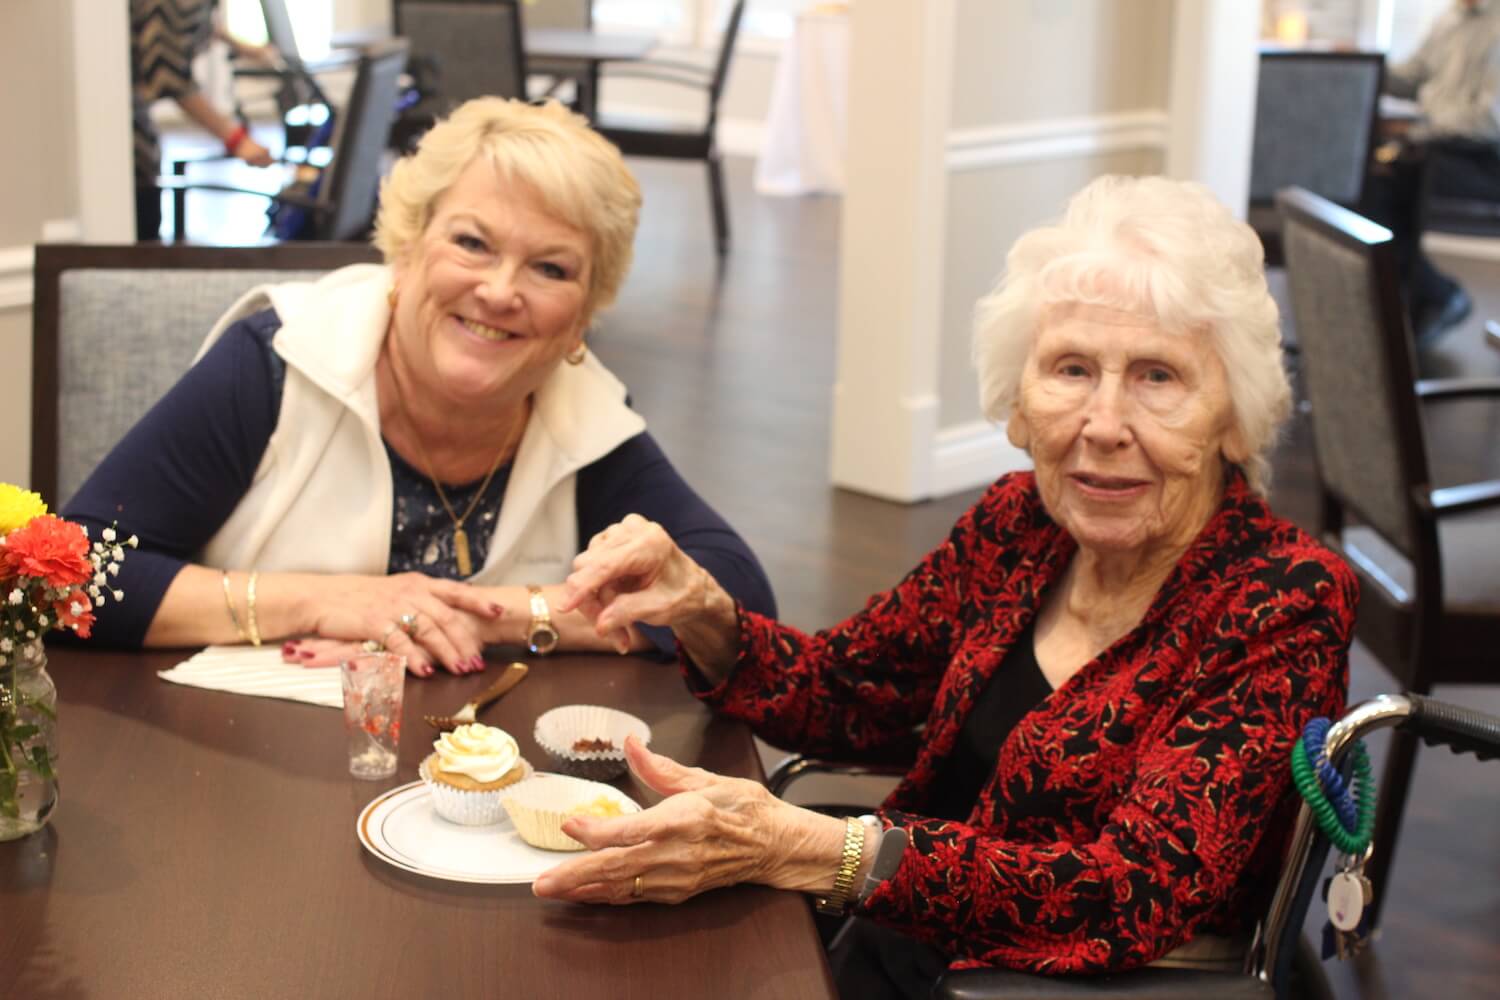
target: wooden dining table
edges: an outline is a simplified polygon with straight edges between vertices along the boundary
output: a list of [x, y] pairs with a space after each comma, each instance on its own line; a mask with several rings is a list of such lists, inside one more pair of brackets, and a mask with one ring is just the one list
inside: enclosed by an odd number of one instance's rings
[[[402, 871], [362, 848], [355, 821], [371, 799], [412, 780], [433, 739], [422, 715], [449, 712], [488, 685], [502, 656], [483, 674], [407, 680], [397, 775], [381, 782], [350, 778], [341, 712], [326, 707], [179, 686], [156, 676], [185, 657], [183, 652], [116, 653], [57, 646], [48, 651], [59, 693], [60, 803], [44, 831], [0, 846], [0, 998], [317, 997], [717, 998], [830, 998], [834, 992], [808, 901], [800, 894], [747, 885], [716, 890], [677, 905], [590, 906], [535, 899], [528, 885], [468, 884]], [[676, 666], [641, 657], [561, 655], [532, 660], [528, 678], [481, 717], [515, 735], [525, 756], [542, 770], [547, 766], [531, 735], [538, 714], [563, 703], [602, 704], [629, 711], [650, 724], [654, 750], [726, 774], [761, 779], [759, 758], [745, 726], [715, 717], [688, 694]], [[660, 798], [628, 775], [614, 784], [645, 807]]]
[[606, 62], [634, 62], [644, 59], [655, 47], [657, 39], [648, 35], [595, 32], [589, 29], [535, 28], [525, 30], [524, 43], [527, 59], [577, 63], [582, 69], [581, 75], [575, 78], [575, 85], [579, 88], [578, 105], [581, 112], [591, 121], [596, 121], [601, 67]]

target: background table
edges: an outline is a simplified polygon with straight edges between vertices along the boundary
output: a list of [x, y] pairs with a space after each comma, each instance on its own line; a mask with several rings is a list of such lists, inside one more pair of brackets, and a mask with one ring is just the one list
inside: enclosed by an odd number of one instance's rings
[[[833, 993], [807, 901], [796, 894], [747, 885], [716, 891], [677, 906], [592, 907], [536, 900], [527, 886], [470, 885], [436, 880], [398, 870], [366, 853], [355, 837], [355, 817], [376, 794], [412, 780], [432, 740], [421, 714], [450, 711], [487, 685], [495, 674], [408, 680], [398, 774], [385, 782], [349, 778], [341, 715], [329, 708], [201, 690], [161, 682], [154, 673], [183, 659], [183, 654], [113, 654], [52, 647], [50, 668], [60, 689], [61, 804], [44, 832], [0, 847], [0, 997], [315, 997], [354, 996], [582, 998], [683, 997], [829, 998]], [[482, 716], [512, 733], [531, 762], [546, 766], [530, 735], [536, 716], [559, 703], [590, 702], [628, 709], [652, 725], [654, 749], [720, 772], [760, 777], [759, 761], [745, 727], [713, 717], [687, 694], [676, 667], [640, 658], [561, 656], [533, 662], [529, 678]], [[627, 777], [619, 785], [645, 806], [657, 798]]]
[[585, 67], [584, 76], [575, 82], [580, 89], [578, 97], [580, 111], [591, 121], [596, 119], [601, 64], [612, 61], [631, 62], [644, 59], [656, 45], [656, 39], [650, 36], [597, 33], [586, 29], [538, 28], [525, 30], [524, 41], [527, 60], [572, 61]]

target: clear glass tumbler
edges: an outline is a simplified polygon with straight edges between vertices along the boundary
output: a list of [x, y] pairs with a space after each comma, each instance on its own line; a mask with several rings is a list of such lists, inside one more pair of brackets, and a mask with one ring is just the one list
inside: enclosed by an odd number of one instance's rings
[[358, 654], [340, 664], [342, 683], [345, 726], [348, 738], [350, 773], [357, 778], [376, 779], [389, 777], [395, 773], [401, 727], [406, 657], [384, 652]]

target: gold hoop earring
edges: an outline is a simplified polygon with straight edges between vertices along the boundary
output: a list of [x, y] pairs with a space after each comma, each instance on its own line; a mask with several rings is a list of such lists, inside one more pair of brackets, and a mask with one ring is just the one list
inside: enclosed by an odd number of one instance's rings
[[568, 364], [575, 366], [582, 364], [586, 357], [587, 353], [587, 346], [584, 344], [580, 344], [576, 351], [572, 352], [565, 356], [565, 359]]

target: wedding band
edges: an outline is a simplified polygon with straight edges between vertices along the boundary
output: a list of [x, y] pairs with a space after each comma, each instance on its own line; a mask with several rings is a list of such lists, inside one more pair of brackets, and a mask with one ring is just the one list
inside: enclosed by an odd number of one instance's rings
[[644, 890], [643, 875], [637, 875], [634, 879], [632, 889], [630, 894], [632, 898], [639, 898], [643, 896]]
[[416, 632], [417, 622], [417, 613], [411, 612], [400, 616], [398, 620], [399, 624], [397, 627], [409, 636]]

